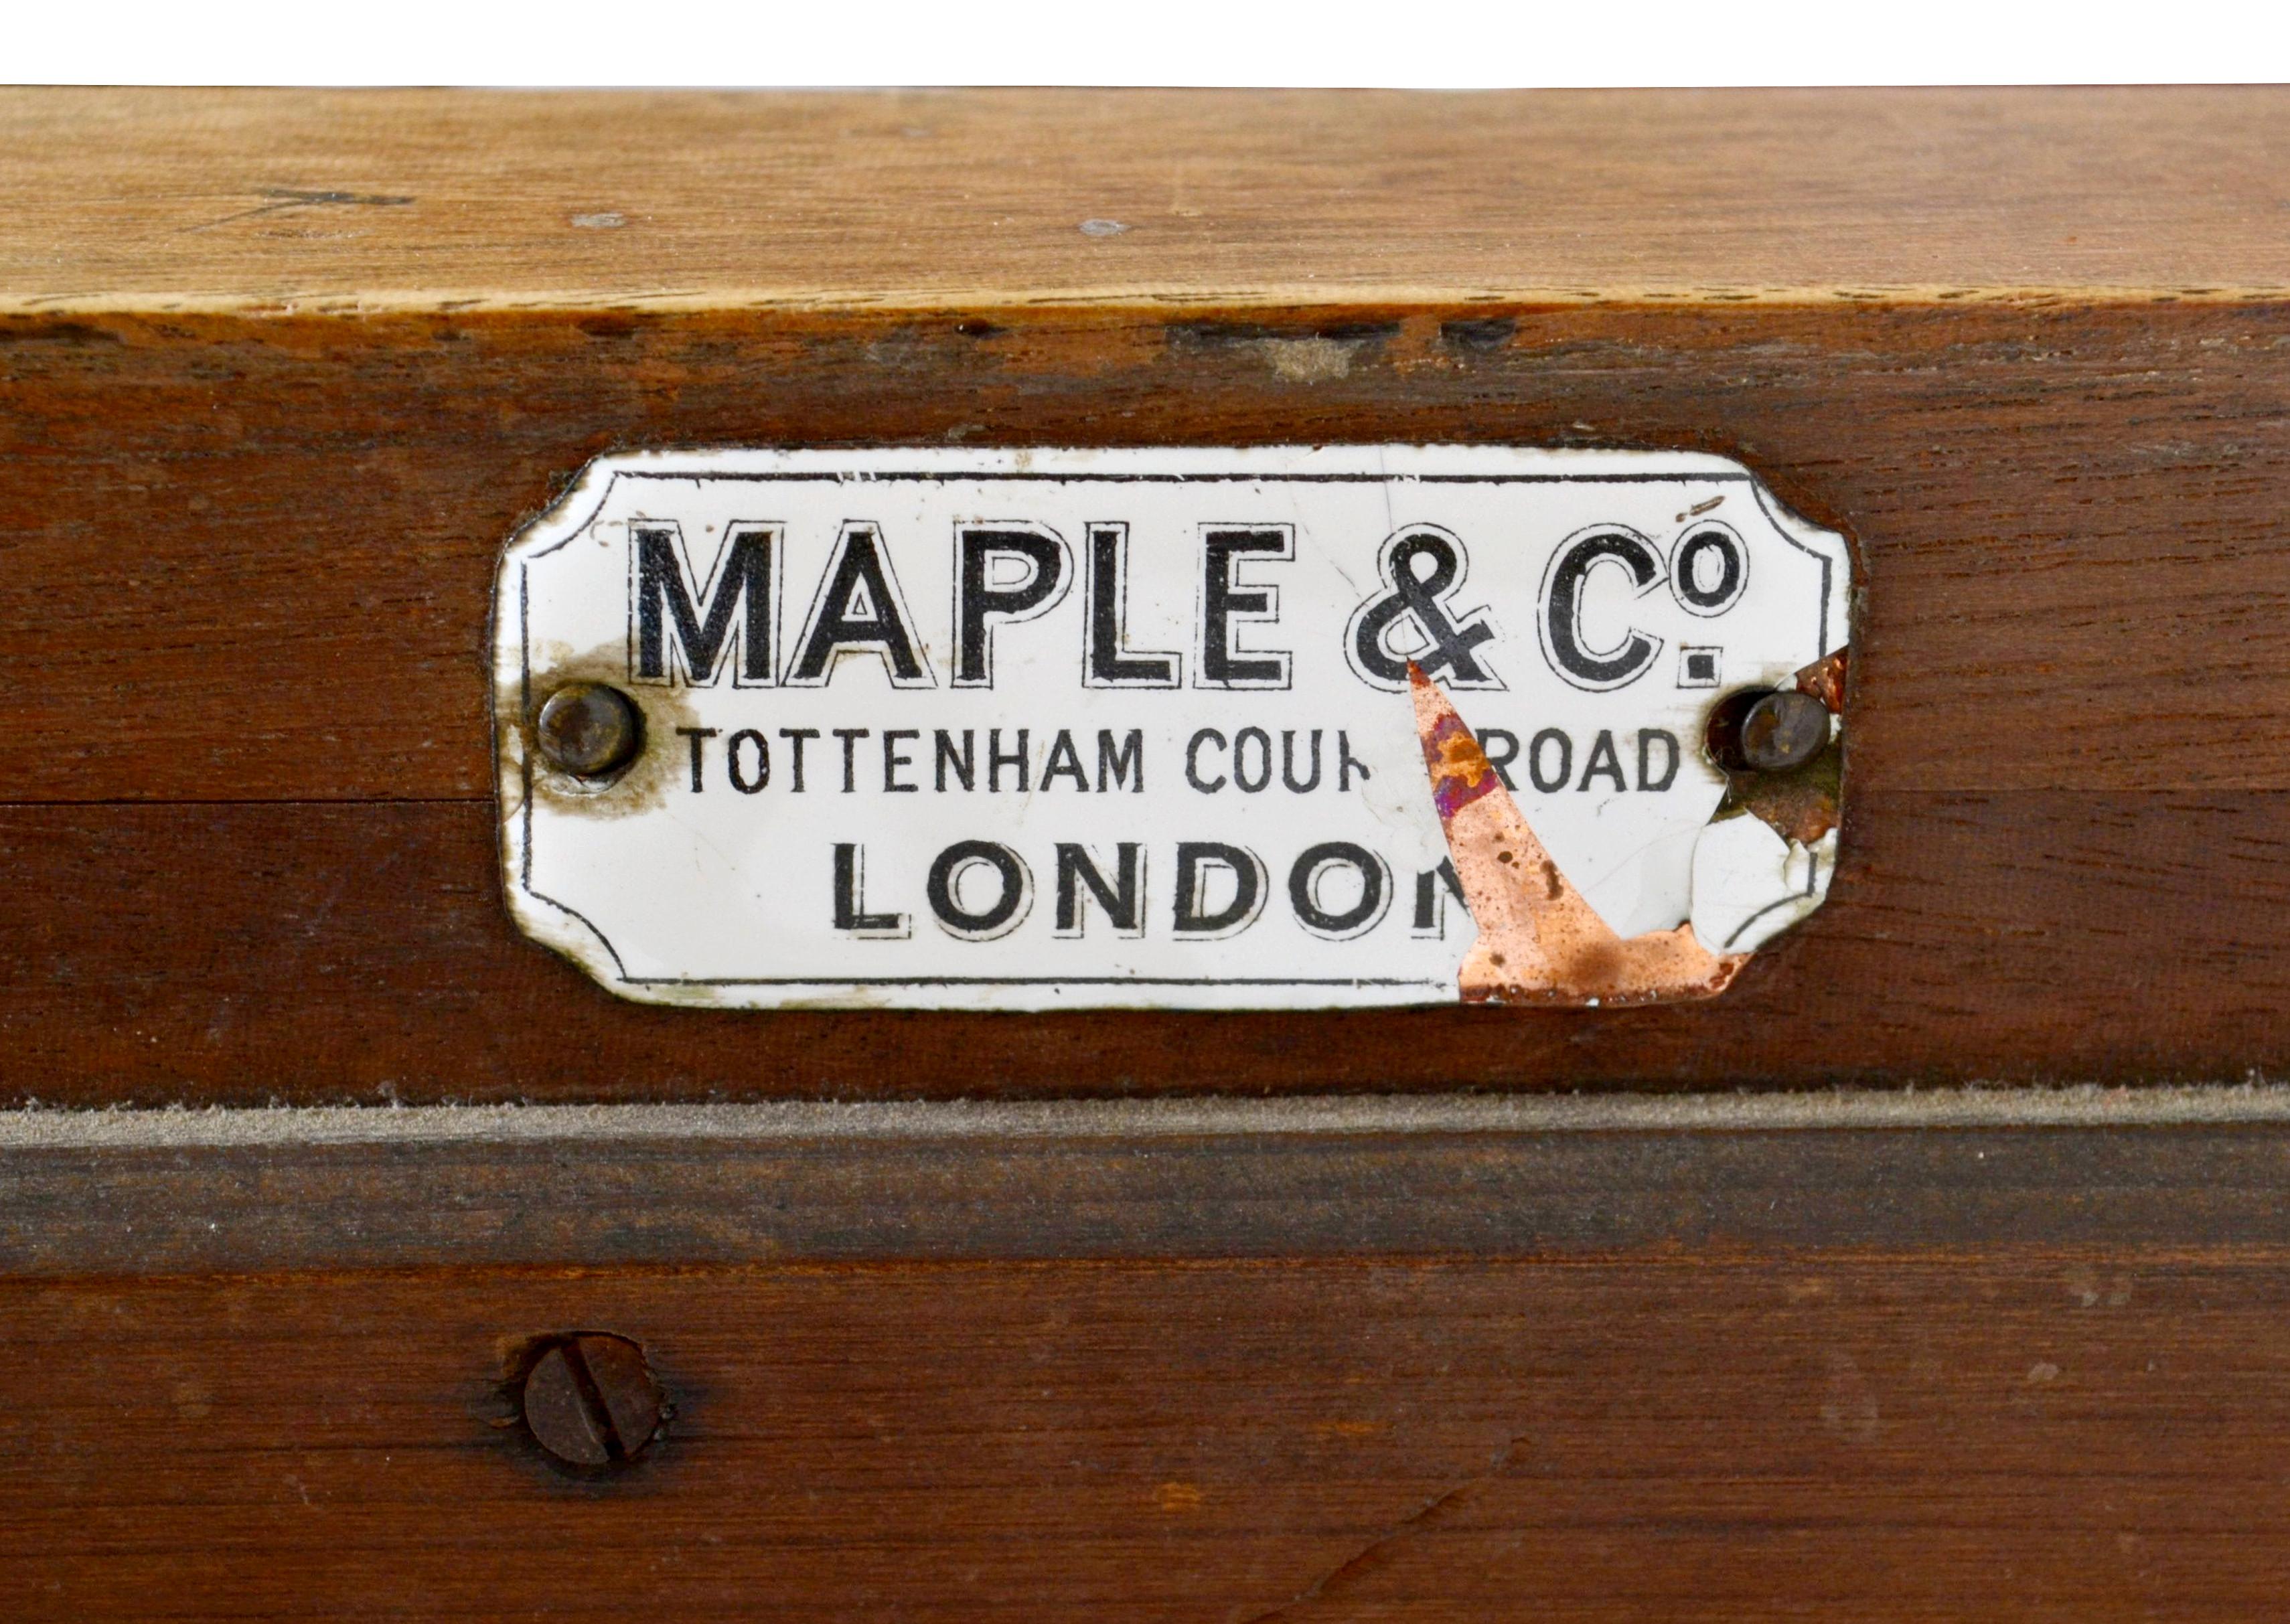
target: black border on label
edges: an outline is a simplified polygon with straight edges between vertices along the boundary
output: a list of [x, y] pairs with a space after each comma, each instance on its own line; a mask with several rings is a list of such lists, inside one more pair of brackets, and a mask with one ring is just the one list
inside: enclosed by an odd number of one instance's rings
[[[531, 564], [572, 543], [609, 500], [613, 484], [622, 478], [686, 482], [813, 483], [841, 486], [917, 481], [944, 483], [1004, 481], [1076, 484], [1747, 484], [1755, 490], [1768, 522], [1794, 547], [1814, 555], [1822, 566], [1822, 599], [1817, 644], [1827, 640], [1831, 561], [1791, 537], [1767, 507], [1763, 488], [1748, 471], [1635, 473], [1461, 475], [1352, 473], [1113, 474], [969, 470], [861, 472], [725, 471], [692, 472], [615, 468], [600, 492], [590, 519], [581, 521], [562, 540], [518, 561], [521, 712], [516, 724], [522, 730], [531, 695], [528, 573]], [[1423, 988], [1445, 990], [1448, 983], [1435, 978], [1320, 977], [1309, 978], [1100, 976], [1030, 977], [904, 976], [895, 977], [632, 977], [607, 934], [579, 910], [538, 891], [532, 883], [532, 766], [529, 749], [521, 752], [524, 796], [519, 882], [527, 895], [579, 922], [606, 948], [620, 984], [631, 987], [763, 987], [836, 988], [957, 987], [1060, 987]]]

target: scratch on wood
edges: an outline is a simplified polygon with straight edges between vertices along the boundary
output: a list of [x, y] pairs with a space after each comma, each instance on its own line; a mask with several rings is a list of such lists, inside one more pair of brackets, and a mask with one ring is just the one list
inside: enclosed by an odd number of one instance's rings
[[1289, 1615], [1327, 1596], [1332, 1589], [1377, 1566], [1393, 1548], [1438, 1520], [1451, 1505], [1493, 1477], [1505, 1474], [1526, 1440], [1524, 1435], [1509, 1439], [1482, 1472], [1439, 1492], [1293, 1596], [1249, 1618], [1243, 1624], [1263, 1624]]
[[308, 207], [407, 207], [416, 201], [412, 196], [356, 193], [351, 191], [270, 187], [256, 188], [255, 195], [268, 200], [259, 205], [230, 213], [218, 220], [183, 228], [185, 234], [202, 232], [240, 220]]

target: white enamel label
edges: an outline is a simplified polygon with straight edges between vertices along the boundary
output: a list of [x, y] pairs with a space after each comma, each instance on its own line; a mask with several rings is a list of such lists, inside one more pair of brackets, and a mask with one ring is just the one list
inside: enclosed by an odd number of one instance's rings
[[[1709, 955], [1740, 955], [1812, 909], [1826, 889], [1836, 836], [1794, 841], [1758, 818], [1718, 817], [1729, 781], [1703, 748], [1711, 707], [1744, 689], [1783, 689], [1846, 643], [1849, 557], [1842, 539], [1793, 519], [1741, 467], [1715, 456], [1442, 447], [1229, 450], [709, 452], [608, 457], [507, 548], [497, 587], [496, 712], [506, 892], [520, 925], [621, 995], [657, 1002], [754, 1007], [1285, 1007], [1453, 1002], [1476, 928], [1431, 788], [1409, 661], [1452, 701], [1562, 880], [1622, 939], [1689, 925]], [[550, 764], [532, 718], [570, 682], [605, 684], [636, 702], [643, 742], [631, 765], [587, 780]]]

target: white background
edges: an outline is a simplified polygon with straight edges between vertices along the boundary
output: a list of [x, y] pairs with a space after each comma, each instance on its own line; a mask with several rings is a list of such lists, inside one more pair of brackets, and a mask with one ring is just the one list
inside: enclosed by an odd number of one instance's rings
[[624, 84], [674, 85], [1068, 84], [1496, 86], [2222, 82], [2290, 79], [2290, 7], [2278, 0], [2170, 0], [2170, 4], [2027, 4], [2022, 0], [1793, 0], [1782, 4], [1494, 0], [1293, 3], [1242, 0], [809, 0], [801, 4], [710, 0], [391, 0], [374, 7], [307, 0], [97, 0], [91, 4], [11, 6], [0, 30], [0, 80], [60, 83]]

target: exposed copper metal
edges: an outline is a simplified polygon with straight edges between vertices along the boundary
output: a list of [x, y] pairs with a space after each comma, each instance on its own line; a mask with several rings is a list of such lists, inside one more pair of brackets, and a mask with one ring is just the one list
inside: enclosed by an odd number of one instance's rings
[[1817, 699], [1833, 714], [1841, 716], [1845, 704], [1849, 670], [1849, 649], [1839, 648], [1796, 673], [1794, 681], [1798, 691]]
[[1454, 868], [1479, 934], [1462, 962], [1460, 977], [1462, 1001], [1544, 1004], [1572, 1006], [1653, 1004], [1708, 997], [1726, 989], [1749, 956], [1712, 955], [1695, 939], [1690, 924], [1622, 940], [1584, 900], [1542, 846], [1448, 698], [1411, 663], [1412, 698], [1435, 805], [1439, 813]]

